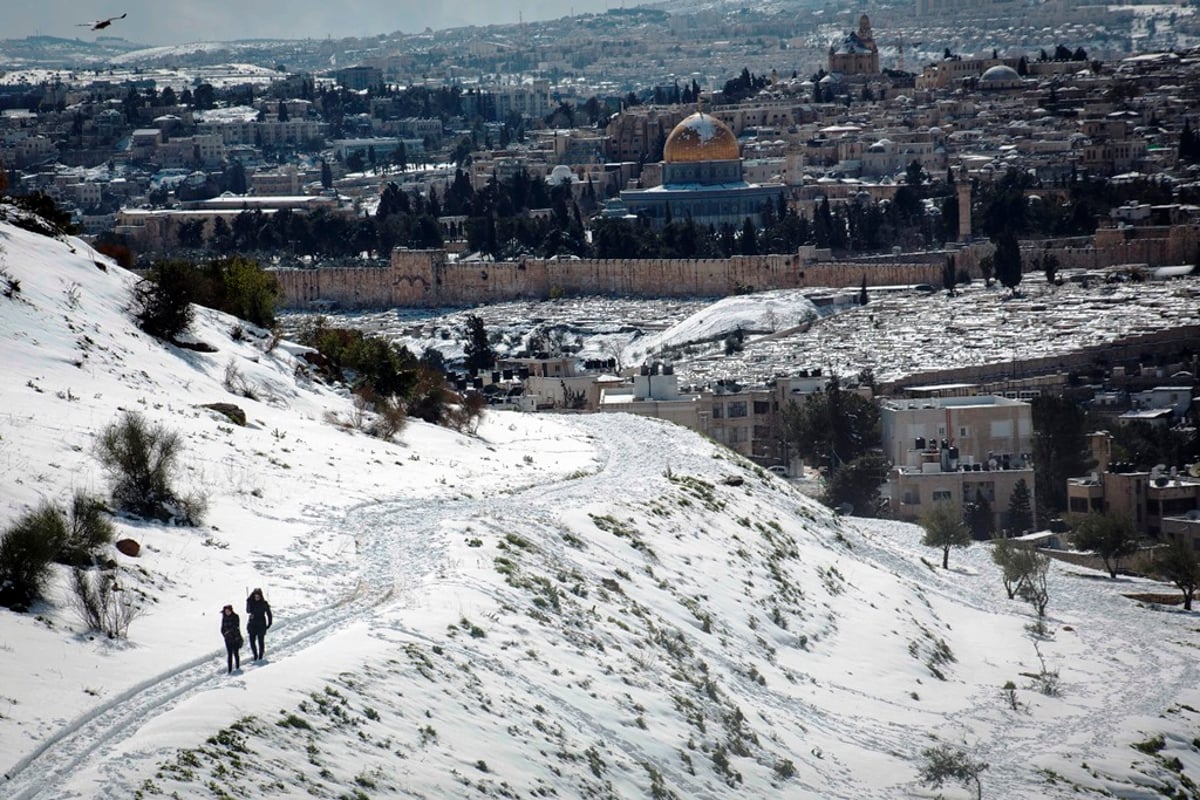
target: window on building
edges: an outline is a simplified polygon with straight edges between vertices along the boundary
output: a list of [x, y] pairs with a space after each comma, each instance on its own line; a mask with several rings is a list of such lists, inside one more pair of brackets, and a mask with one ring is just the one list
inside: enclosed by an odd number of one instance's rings
[[941, 502], [950, 502], [952, 499], [952, 493], [948, 490], [935, 490], [932, 494], [932, 502], [936, 503]]
[[728, 417], [732, 418], [739, 417], [743, 417], [747, 416], [747, 403], [744, 401], [732, 401], [727, 404]]
[[903, 502], [907, 505], [920, 505], [920, 496], [918, 492], [914, 490], [905, 490]]
[[971, 435], [969, 426], [960, 426], [958, 430], [958, 434], [959, 438], [967, 438]]
[[765, 415], [770, 413], [770, 403], [766, 401], [755, 401], [753, 405], [753, 410], [755, 415]]
[[723, 417], [723, 408], [722, 404], [718, 403], [713, 403], [712, 416], [715, 419], [719, 419]]

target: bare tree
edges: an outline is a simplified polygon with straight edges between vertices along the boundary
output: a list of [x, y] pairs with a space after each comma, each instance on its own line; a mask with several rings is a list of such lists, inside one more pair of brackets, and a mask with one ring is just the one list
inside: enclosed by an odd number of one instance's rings
[[1048, 577], [1050, 562], [1050, 556], [1030, 550], [1031, 557], [1028, 561], [1028, 568], [1019, 586], [1018, 593], [1025, 600], [1030, 603], [1040, 620], [1044, 618], [1049, 599], [1049, 592]]

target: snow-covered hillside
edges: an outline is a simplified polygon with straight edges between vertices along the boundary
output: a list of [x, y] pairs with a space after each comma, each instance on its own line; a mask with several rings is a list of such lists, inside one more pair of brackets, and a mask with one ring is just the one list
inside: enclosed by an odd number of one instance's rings
[[[349, 396], [309, 378], [298, 349], [202, 309], [191, 332], [215, 353], [169, 347], [135, 330], [126, 311], [134, 278], [75, 241], [42, 237], [0, 222], [0, 527], [43, 500], [65, 503], [77, 488], [103, 495], [108, 485], [93, 452], [97, 433], [132, 408], [183, 437], [181, 490], [206, 495], [210, 508], [203, 528], [174, 528], [119, 518], [118, 531], [143, 545], [136, 559], [111, 552], [148, 604], [123, 641], [88, 635], [69, 607], [63, 572], [29, 615], [0, 610], [0, 758], [4, 797], [424, 797], [887, 798], [936, 796], [916, 779], [923, 749], [944, 741], [991, 765], [981, 776], [985, 798], [1164, 797], [1199, 770], [1195, 615], [1144, 608], [1121, 595], [1143, 587], [1056, 565], [1052, 577], [1048, 638], [1032, 638], [1028, 606], [1006, 598], [984, 545], [952, 554], [950, 570], [940, 570], [913, 526], [836, 517], [783, 481], [685, 429], [626, 415], [555, 416], [489, 412], [474, 436], [412, 422], [392, 444], [356, 432]], [[241, 602], [254, 585], [264, 588], [277, 618], [267, 637], [267, 659], [227, 677], [218, 631], [220, 606]], [[201, 406], [234, 402], [247, 413], [245, 428]], [[1057, 671], [1057, 697], [1029, 687]], [[1001, 687], [1015, 684], [1014, 709]]]

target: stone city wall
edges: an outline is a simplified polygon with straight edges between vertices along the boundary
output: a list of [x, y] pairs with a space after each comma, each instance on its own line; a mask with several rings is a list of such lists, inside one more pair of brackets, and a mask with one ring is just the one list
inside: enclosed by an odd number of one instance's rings
[[928, 283], [940, 286], [941, 264], [911, 263], [804, 262], [798, 255], [736, 256], [728, 259], [556, 260], [527, 259], [516, 262], [450, 262], [442, 250], [395, 250], [388, 266], [276, 269], [284, 308], [309, 308], [324, 305], [353, 308], [466, 306], [525, 298], [546, 299], [557, 294], [661, 297], [726, 296], [741, 291], [812, 287], [858, 287], [865, 280], [868, 286]]

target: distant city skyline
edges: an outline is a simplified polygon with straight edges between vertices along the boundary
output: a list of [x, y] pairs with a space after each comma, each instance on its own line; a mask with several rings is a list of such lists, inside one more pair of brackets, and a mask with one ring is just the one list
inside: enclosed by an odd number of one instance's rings
[[[249, 4], [232, 0], [183, 0], [169, 4], [147, 0], [85, 0], [48, 0], [6, 9], [3, 39], [39, 35], [92, 40], [100, 36], [112, 36], [147, 45], [172, 45], [192, 42], [266, 38], [313, 39], [374, 36], [398, 31], [409, 33], [465, 26], [530, 22], [639, 4], [620, 0], [572, 0], [566, 4], [549, 0], [460, 0], [454, 4], [385, 0], [255, 0]], [[87, 24], [127, 12], [127, 16], [103, 30], [93, 31]]]

